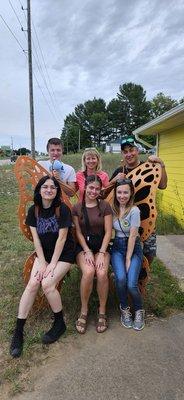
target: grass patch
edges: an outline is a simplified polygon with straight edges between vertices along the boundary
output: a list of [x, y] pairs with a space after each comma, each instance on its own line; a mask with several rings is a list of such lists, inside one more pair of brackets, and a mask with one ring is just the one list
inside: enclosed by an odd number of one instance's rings
[[173, 214], [167, 214], [161, 210], [162, 197], [163, 195], [162, 191], [157, 191], [156, 205], [158, 213], [156, 225], [157, 234], [161, 235], [168, 234], [184, 234], [184, 229], [180, 224], [177, 219]]
[[182, 235], [184, 234], [184, 230], [177, 220], [175, 216], [173, 215], [166, 214], [160, 210], [159, 211], [156, 224], [156, 230], [158, 235], [165, 235], [169, 234]]
[[155, 258], [152, 264], [151, 269], [150, 280], [147, 286], [147, 295], [145, 299], [145, 307], [147, 311], [155, 314], [155, 315], [164, 317], [177, 310], [184, 311], [184, 292], [180, 288], [178, 284], [178, 280], [172, 276], [170, 272], [159, 259]]
[[[51, 312], [48, 308], [40, 312], [32, 312], [27, 321], [25, 331], [25, 343], [23, 357], [17, 360], [12, 360], [9, 354], [9, 342], [14, 328], [19, 300], [24, 288], [22, 277], [22, 272], [24, 263], [27, 257], [33, 251], [33, 245], [21, 233], [18, 226], [17, 208], [19, 199], [18, 190], [18, 186], [11, 165], [0, 167], [0, 201], [1, 217], [0, 240], [0, 256], [1, 260], [0, 269], [0, 318], [1, 322], [0, 327], [0, 349], [1, 359], [0, 366], [1, 384], [6, 381], [11, 387], [11, 394], [15, 394], [21, 391], [25, 386], [25, 382], [28, 378], [28, 372], [31, 366], [37, 363], [41, 363], [49, 356], [49, 350], [47, 346], [41, 346], [41, 340], [42, 333], [46, 331], [51, 324]], [[153, 264], [152, 269], [151, 278], [148, 285], [148, 291], [145, 300], [145, 306], [147, 313], [153, 313], [159, 316], [166, 316], [174, 310], [184, 310], [184, 295], [179, 288], [177, 280], [171, 276], [160, 261], [156, 259]], [[64, 308], [66, 316], [68, 328], [67, 334], [75, 331], [74, 326], [80, 307], [80, 296], [79, 292], [80, 278], [80, 272], [75, 266], [71, 272], [69, 277], [66, 277], [61, 289]], [[103, 154], [103, 164], [104, 170], [109, 171], [109, 176], [120, 163], [121, 158], [121, 154]], [[64, 156], [64, 161], [72, 164], [77, 171], [81, 166], [81, 154]], [[108, 309], [112, 314], [118, 307], [118, 303], [114, 294], [109, 294]], [[90, 301], [90, 311], [96, 315], [98, 303], [95, 289]], [[168, 232], [164, 226], [161, 212], [158, 216], [158, 225], [162, 226], [162, 233]], [[173, 233], [174, 226], [176, 226], [175, 221], [172, 221], [169, 233]]]

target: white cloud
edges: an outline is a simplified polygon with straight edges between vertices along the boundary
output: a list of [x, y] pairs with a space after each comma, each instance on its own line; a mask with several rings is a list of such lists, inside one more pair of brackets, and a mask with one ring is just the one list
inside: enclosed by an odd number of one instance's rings
[[[39, 84], [34, 83], [36, 148], [43, 151], [49, 137], [59, 135], [65, 116], [72, 111], [76, 105], [94, 97], [101, 97], [108, 101], [115, 97], [120, 84], [131, 81], [142, 85], [146, 91], [149, 99], [161, 91], [170, 96], [177, 99], [182, 98], [184, 30], [183, 26], [184, 4], [182, 0], [155, 0], [151, 2], [147, 0], [85, 0], [62, 0], [41, 0], [32, 0], [32, 15], [54, 91], [54, 97], [55, 111], [41, 75], [33, 57], [34, 68]], [[1, 57], [0, 69], [1, 75], [0, 116], [0, 145], [11, 143], [12, 135], [15, 147], [23, 146], [30, 147], [29, 108], [27, 59], [1, 19], [0, 22], [0, 35]], [[0, 13], [11, 28], [23, 47], [27, 48], [26, 38], [8, 2], [2, 2]], [[24, 14], [20, 8], [20, 2], [11, 1], [25, 29], [26, 25]], [[36, 38], [33, 29], [33, 51], [35, 55], [35, 45], [40, 56]], [[42, 94], [40, 87], [50, 106], [50, 110]], [[26, 1], [22, 0], [22, 4], [26, 7]], [[46, 74], [47, 85], [50, 87]]]

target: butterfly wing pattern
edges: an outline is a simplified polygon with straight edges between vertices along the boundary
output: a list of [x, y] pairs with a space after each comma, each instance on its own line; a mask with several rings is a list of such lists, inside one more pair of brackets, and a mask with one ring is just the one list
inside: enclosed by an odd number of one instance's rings
[[140, 211], [141, 219], [141, 229], [140, 236], [143, 243], [151, 234], [155, 228], [156, 219], [157, 215], [156, 204], [156, 191], [158, 187], [161, 177], [161, 167], [159, 163], [152, 164], [154, 163], [145, 162], [127, 174], [127, 177], [131, 179], [133, 183], [135, 190], [135, 204], [139, 207]]
[[[135, 203], [139, 208], [141, 212], [141, 230], [140, 235], [143, 242], [147, 239], [154, 230], [157, 214], [155, 203], [156, 193], [161, 177], [161, 164], [145, 162], [126, 175], [133, 181], [135, 189]], [[20, 229], [25, 236], [30, 240], [32, 240], [31, 232], [29, 228], [25, 223], [27, 208], [33, 201], [33, 192], [36, 185], [43, 176], [50, 175], [52, 174], [47, 171], [41, 165], [31, 158], [27, 156], [20, 156], [17, 160], [14, 169], [17, 180], [18, 181], [20, 197], [18, 211]], [[34, 251], [28, 258], [24, 266], [23, 275], [25, 285], [28, 282], [36, 254]], [[142, 294], [144, 294], [146, 285], [148, 278], [149, 265], [147, 259], [144, 257], [143, 267], [146, 271], [145, 277], [140, 280], [139, 284]], [[40, 309], [48, 305], [42, 292], [40, 291], [36, 299], [35, 304], [36, 309]], [[64, 191], [68, 187], [66, 183], [61, 183], [62, 195], [62, 199], [69, 207], [71, 210], [72, 205], [68, 197]], [[113, 186], [111, 184], [107, 190], [108, 195], [106, 199], [112, 206], [113, 198]]]
[[[134, 185], [135, 191], [135, 204], [139, 207], [140, 211], [141, 218], [140, 237], [142, 242], [149, 238], [150, 234], [155, 230], [155, 226], [157, 214], [156, 205], [156, 191], [158, 187], [161, 177], [161, 168], [160, 164], [156, 163], [144, 162], [146, 163], [141, 164], [131, 172], [130, 172], [125, 176], [131, 179]], [[146, 285], [148, 281], [149, 277], [149, 265], [148, 261], [145, 256], [144, 258], [142, 267], [144, 271], [142, 277], [139, 281], [139, 286], [142, 294], [145, 295], [146, 291]], [[113, 200], [113, 186], [111, 190], [106, 199], [112, 206]], [[107, 192], [108, 194], [108, 187]]]
[[[19, 204], [18, 209], [19, 225], [22, 232], [26, 238], [32, 241], [32, 235], [29, 227], [25, 223], [27, 211], [28, 206], [33, 203], [33, 195], [34, 189], [39, 180], [46, 175], [53, 176], [33, 159], [27, 156], [19, 156], [15, 164], [14, 169], [15, 175], [18, 182], [19, 190]], [[33, 264], [37, 253], [33, 252], [28, 258], [25, 263], [23, 271], [23, 278], [26, 285], [28, 283]], [[36, 309], [40, 309], [44, 307], [48, 304], [41, 290], [36, 298], [35, 305]], [[68, 197], [63, 190], [62, 191], [62, 199], [68, 206], [71, 210], [72, 205]], [[61, 189], [66, 189], [68, 185], [60, 182]]]
[[[33, 202], [33, 192], [36, 185], [41, 178], [47, 175], [52, 176], [51, 173], [46, 170], [38, 163], [33, 159], [27, 156], [19, 156], [15, 164], [14, 170], [19, 187], [20, 198], [19, 199], [19, 206], [18, 210], [19, 222], [20, 228], [23, 234], [30, 240], [32, 240], [32, 236], [29, 227], [25, 223], [26, 216], [26, 212], [28, 204]], [[70, 210], [72, 206], [68, 197], [62, 189], [62, 200], [69, 206]], [[69, 185], [61, 183], [61, 189], [65, 188]]]
[[[141, 241], [145, 241], [151, 234], [154, 230], [156, 221], [157, 214], [155, 202], [156, 200], [156, 191], [158, 187], [161, 177], [161, 168], [160, 164], [145, 162], [126, 175], [126, 177], [131, 179], [133, 183], [135, 190], [135, 204], [139, 207], [141, 214], [141, 226], [140, 233]], [[105, 199], [112, 205], [113, 201], [113, 190], [114, 186], [110, 185], [109, 187], [111, 191]]]

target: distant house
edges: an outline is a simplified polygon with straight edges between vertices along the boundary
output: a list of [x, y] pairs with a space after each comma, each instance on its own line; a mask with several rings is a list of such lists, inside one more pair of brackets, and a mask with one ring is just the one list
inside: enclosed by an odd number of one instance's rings
[[[106, 144], [105, 148], [105, 152], [116, 153], [120, 153], [121, 151], [121, 138], [111, 142], [107, 144]], [[146, 149], [139, 143], [137, 143], [137, 145], [139, 149], [140, 153], [145, 153], [146, 151]]]
[[166, 213], [175, 216], [180, 225], [184, 228], [184, 104], [177, 106], [146, 124], [133, 131], [133, 133], [138, 139], [139, 135], [144, 136], [146, 141], [146, 135], [156, 135], [157, 139], [157, 154], [165, 163], [168, 176], [168, 188], [162, 191], [161, 202], [161, 208]]
[[105, 152], [116, 153], [120, 153], [121, 151], [121, 139], [118, 139], [118, 140], [110, 142], [111, 143], [106, 144], [105, 148]]

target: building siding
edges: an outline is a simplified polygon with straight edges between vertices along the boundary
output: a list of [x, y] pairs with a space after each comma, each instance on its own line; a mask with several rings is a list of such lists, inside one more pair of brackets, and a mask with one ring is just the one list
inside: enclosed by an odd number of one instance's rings
[[184, 125], [164, 132], [159, 134], [158, 139], [158, 153], [159, 157], [163, 160], [166, 166], [166, 170], [168, 175], [168, 184], [167, 189], [162, 192], [161, 201], [161, 207], [163, 211], [176, 217], [176, 218], [183, 228], [184, 226]]

